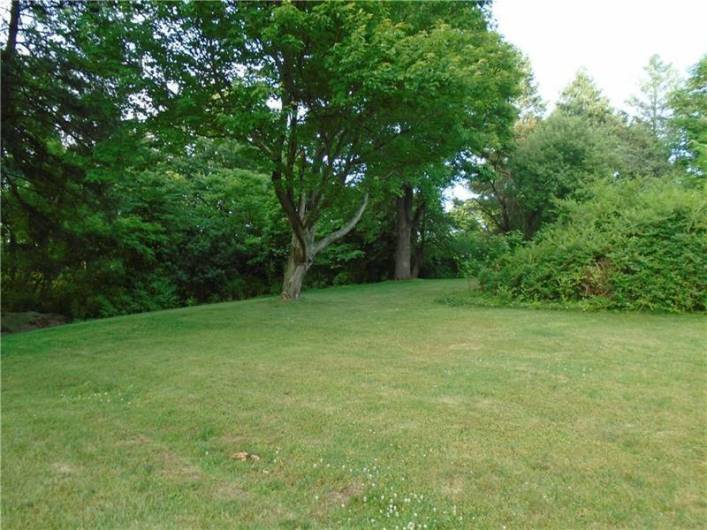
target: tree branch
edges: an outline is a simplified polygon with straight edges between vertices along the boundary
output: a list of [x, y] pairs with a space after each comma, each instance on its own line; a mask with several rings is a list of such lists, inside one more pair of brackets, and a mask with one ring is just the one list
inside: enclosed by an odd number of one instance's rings
[[304, 232], [304, 227], [291, 194], [283, 187], [281, 171], [278, 169], [272, 173], [272, 180], [277, 198], [286, 214], [293, 233], [303, 248], [306, 248], [306, 240]]
[[361, 218], [368, 202], [368, 194], [365, 194], [362, 202], [359, 208], [354, 215], [343, 227], [336, 231], [331, 233], [314, 244], [314, 249], [313, 256], [333, 242], [345, 236], [354, 228]]

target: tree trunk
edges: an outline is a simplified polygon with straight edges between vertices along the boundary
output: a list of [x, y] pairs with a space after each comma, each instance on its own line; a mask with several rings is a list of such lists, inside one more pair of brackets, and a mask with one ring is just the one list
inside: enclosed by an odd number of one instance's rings
[[2, 60], [0, 78], [0, 119], [3, 124], [2, 144], [2, 148], [5, 148], [6, 131], [11, 131], [12, 129], [8, 118], [11, 116], [13, 107], [11, 101], [13, 98], [13, 91], [15, 83], [15, 64], [16, 46], [20, 20], [20, 6], [18, 0], [13, 0], [11, 3], [7, 42], [1, 54]]
[[413, 191], [412, 187], [404, 184], [402, 196], [396, 198], [396, 215], [397, 219], [396, 236], [395, 263], [395, 271], [394, 278], [397, 280], [406, 280], [411, 278], [411, 262], [412, 228], [413, 220], [412, 216], [413, 196]]
[[362, 203], [354, 214], [345, 225], [317, 241], [315, 239], [316, 225], [313, 223], [306, 227], [302, 222], [305, 210], [302, 204], [294, 219], [299, 224], [292, 228], [293, 231], [289, 257], [285, 271], [281, 296], [283, 300], [294, 300], [299, 298], [306, 273], [311, 266], [316, 255], [330, 244], [346, 235], [353, 229], [360, 219], [368, 203], [368, 195], [364, 195]]
[[412, 224], [412, 237], [414, 252], [411, 274], [411, 279], [418, 279], [424, 256], [425, 238], [425, 231], [426, 219], [425, 212], [426, 204], [422, 196], [421, 198], [414, 216]]
[[282, 300], [295, 300], [299, 298], [301, 291], [305, 275], [313, 259], [312, 250], [310, 242], [305, 240], [304, 248], [298, 238], [293, 235], [290, 251], [287, 264], [285, 271], [281, 296]]
[[308, 267], [303, 263], [296, 263], [290, 255], [284, 277], [283, 288], [281, 295], [283, 300], [294, 300], [299, 298], [304, 278]]
[[411, 279], [417, 279], [419, 276], [421, 262], [423, 258], [423, 254], [422, 247], [417, 247], [415, 251], [415, 255], [411, 271]]
[[[425, 224], [423, 220], [420, 230], [420, 235], [419, 239], [415, 237], [415, 255], [412, 261], [412, 270], [410, 274], [413, 280], [417, 280], [420, 275], [420, 267], [422, 267], [422, 261], [425, 257]], [[412, 228], [415, 230], [415, 227]]]

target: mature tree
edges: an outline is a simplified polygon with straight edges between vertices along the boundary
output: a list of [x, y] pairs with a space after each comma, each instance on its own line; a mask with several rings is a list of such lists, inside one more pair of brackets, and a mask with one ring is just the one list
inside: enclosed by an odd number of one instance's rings
[[603, 129], [604, 136], [608, 139], [606, 155], [608, 160], [612, 163], [614, 172], [617, 177], [628, 178], [657, 177], [669, 174], [673, 169], [670, 162], [670, 145], [655, 135], [647, 123], [624, 119], [610, 128]]
[[605, 124], [616, 119], [609, 101], [602, 93], [586, 70], [580, 70], [572, 81], [561, 93], [556, 106], [558, 111], [568, 116], [581, 117], [594, 124]]
[[429, 209], [434, 207], [439, 203], [440, 191], [451, 181], [452, 175], [451, 168], [441, 163], [437, 165], [430, 165], [426, 171], [413, 176], [408, 176], [402, 183], [400, 193], [395, 200], [395, 215], [396, 219], [395, 234], [394, 279], [400, 280], [418, 277], [424, 256], [425, 236], [426, 229], [429, 225]]
[[155, 149], [154, 142], [141, 129], [137, 104], [144, 95], [141, 58], [136, 43], [144, 42], [131, 5], [114, 3], [19, 2], [12, 2], [7, 25], [2, 32], [7, 38], [2, 57], [2, 223], [3, 309], [51, 311], [82, 318], [168, 307], [193, 301], [232, 299], [271, 291], [271, 276], [280, 274], [281, 266], [273, 264], [284, 256], [269, 250], [284, 241], [279, 206], [273, 198], [269, 175], [264, 176], [252, 150], [238, 144], [194, 138], [187, 149], [175, 154]]
[[[573, 196], [581, 191], [586, 184], [598, 176], [611, 174], [617, 163], [611, 140], [613, 129], [621, 122], [614, 114], [607, 100], [585, 72], [579, 72], [577, 76], [563, 92], [555, 110], [547, 119], [540, 119], [538, 107], [522, 114], [514, 129], [514, 138], [487, 154], [481, 164], [472, 164], [469, 173], [471, 187], [478, 195], [475, 201], [486, 221], [495, 230], [505, 233], [517, 230], [530, 239], [544, 223], [552, 222], [556, 217], [555, 200]], [[519, 103], [529, 100], [526, 95]], [[527, 84], [530, 96], [532, 85]]]
[[[399, 4], [286, 2], [282, 3], [210, 3], [148, 5], [153, 12], [144, 17], [151, 24], [157, 46], [146, 45], [145, 55], [156, 90], [151, 91], [151, 105], [160, 111], [160, 117], [178, 126], [169, 134], [184, 132], [233, 138], [256, 147], [269, 163], [274, 190], [292, 231], [291, 249], [282, 289], [283, 298], [298, 298], [305, 273], [319, 252], [351, 231], [360, 219], [367, 202], [366, 190], [397, 172], [401, 165], [426, 162], [438, 156], [440, 131], [453, 135], [459, 92], [469, 78], [486, 72], [477, 59], [465, 63], [463, 55], [475, 45], [472, 35], [440, 22], [424, 26], [399, 20]], [[319, 232], [331, 210], [341, 202], [358, 204], [339, 228], [327, 233]]]
[[674, 153], [679, 165], [686, 167], [691, 173], [702, 176], [707, 176], [707, 54], [691, 69], [690, 75], [685, 84], [671, 94], [670, 103], [673, 113], [670, 125], [675, 132], [676, 142]]
[[[106, 193], [110, 180], [117, 177], [127, 158], [134, 154], [131, 124], [123, 119], [124, 106], [139, 80], [138, 58], [128, 46], [126, 36], [131, 30], [129, 22], [110, 4], [39, 2], [12, 1], [6, 30], [7, 40], [2, 53], [2, 143], [3, 257], [4, 285], [21, 297], [48, 302], [55, 283], [65, 271], [83, 269], [89, 275], [104, 253], [96, 249], [115, 248], [115, 217]], [[142, 236], [137, 222], [131, 237], [137, 240]]]
[[527, 57], [521, 57], [519, 68], [521, 75], [515, 97], [511, 102], [516, 109], [517, 119], [510, 134], [497, 138], [495, 142], [484, 149], [482, 156], [463, 159], [457, 168], [467, 177], [471, 189], [477, 196], [470, 201], [478, 208], [486, 222], [492, 229], [505, 233], [519, 229], [523, 225], [521, 208], [515, 193], [515, 186], [509, 166], [513, 152], [518, 144], [523, 142], [542, 121], [546, 109], [545, 104], [539, 94], [530, 63]]
[[485, 2], [431, 2], [420, 4], [399, 4], [392, 14], [396, 21], [417, 31], [425, 31], [431, 27], [444, 27], [455, 33], [455, 47], [447, 47], [445, 54], [449, 75], [446, 84], [437, 88], [432, 108], [426, 114], [415, 113], [410, 115], [406, 122], [411, 131], [405, 142], [390, 144], [383, 166], [394, 198], [396, 217], [396, 240], [394, 274], [395, 279], [415, 278], [419, 273], [422, 259], [426, 218], [435, 206], [442, 190], [450, 184], [454, 176], [452, 161], [462, 153], [467, 156], [480, 152], [510, 129], [516, 114], [511, 101], [519, 92], [520, 55], [490, 29]]
[[629, 104], [633, 109], [633, 115], [636, 120], [646, 124], [654, 136], [664, 140], [668, 131], [667, 126], [670, 115], [669, 96], [677, 86], [678, 79], [677, 72], [671, 64], [663, 62], [658, 54], [652, 56], [644, 69], [645, 75], [639, 85], [640, 91], [639, 95], [629, 98]]
[[160, 274], [173, 285], [179, 303], [202, 302], [237, 299], [269, 292], [281, 273], [282, 252], [278, 250], [288, 241], [288, 229], [281, 217], [279, 206], [273, 194], [269, 175], [264, 172], [252, 149], [232, 141], [197, 138], [188, 153], [163, 155], [153, 166], [138, 173], [120, 187], [131, 200], [124, 205], [145, 219], [164, 229], [166, 241], [155, 249], [160, 263]]
[[514, 126], [514, 135], [523, 134], [527, 129], [531, 128], [539, 122], [547, 112], [546, 104], [540, 95], [536, 79], [535, 78], [530, 61], [527, 56], [521, 56], [519, 68], [521, 74], [517, 93], [512, 102], [517, 111], [518, 118]]

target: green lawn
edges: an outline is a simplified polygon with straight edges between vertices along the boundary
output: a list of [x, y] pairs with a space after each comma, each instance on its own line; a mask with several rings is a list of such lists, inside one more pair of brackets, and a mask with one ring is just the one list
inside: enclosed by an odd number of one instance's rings
[[[300, 302], [288, 304], [268, 298], [94, 321], [6, 336], [2, 343], [2, 528], [101, 528], [130, 529], [183, 528], [606, 528], [697, 528], [707, 520], [705, 495], [706, 417], [706, 317], [595, 313], [447, 306], [434, 300], [465, 288], [465, 282], [439, 280], [357, 286], [308, 291]], [[244, 451], [259, 456], [240, 462], [233, 454]]]

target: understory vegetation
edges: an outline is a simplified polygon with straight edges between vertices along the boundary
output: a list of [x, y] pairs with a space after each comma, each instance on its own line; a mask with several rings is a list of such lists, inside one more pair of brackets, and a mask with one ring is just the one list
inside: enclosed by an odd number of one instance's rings
[[518, 246], [514, 251], [502, 254], [479, 271], [478, 276], [482, 290], [500, 297], [529, 302], [550, 301], [561, 302], [582, 301], [585, 308], [673, 311], [704, 311], [707, 306], [707, 197], [705, 190], [685, 188], [670, 181], [655, 180], [646, 182], [632, 181], [618, 183], [602, 182], [590, 188], [591, 198], [582, 202], [565, 201], [560, 204], [561, 220], [545, 229], [532, 243]]
[[[626, 111], [615, 110], [585, 70], [569, 83], [550, 112], [538, 94], [529, 61], [495, 30], [488, 2], [371, 3], [159, 2], [92, 3], [12, 0], [2, 22], [2, 270], [3, 314], [58, 314], [61, 318], [85, 319], [280, 293], [284, 299], [298, 299], [302, 287], [465, 275], [478, 279], [486, 292], [507, 299], [558, 302], [581, 300], [594, 307], [679, 311], [704, 310], [703, 275], [705, 167], [707, 58], [702, 58], [684, 78], [655, 55]], [[465, 185], [474, 195], [465, 201], [448, 197], [451, 185]]]

